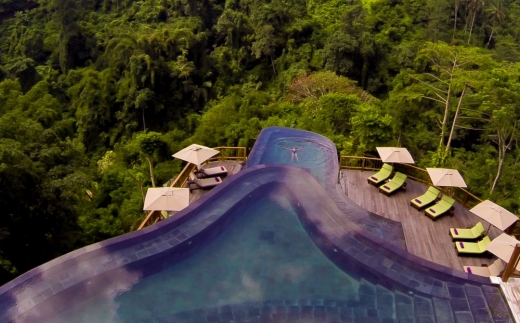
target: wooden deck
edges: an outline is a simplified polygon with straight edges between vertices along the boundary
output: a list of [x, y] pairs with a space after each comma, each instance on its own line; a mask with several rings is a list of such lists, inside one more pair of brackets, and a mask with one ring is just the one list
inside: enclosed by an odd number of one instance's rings
[[[378, 188], [367, 183], [367, 178], [376, 172], [352, 170], [342, 170], [343, 176], [340, 183], [343, 190], [350, 199], [367, 210], [392, 220], [398, 221], [402, 223], [407, 249], [410, 253], [433, 262], [456, 269], [463, 270], [463, 265], [474, 265], [489, 264], [493, 262], [493, 258], [458, 256], [449, 233], [449, 228], [456, 227], [460, 228], [472, 226], [481, 220], [486, 228], [490, 225], [457, 202], [455, 206], [455, 216], [446, 215], [434, 221], [424, 214], [424, 211], [418, 211], [410, 205], [410, 200], [421, 195], [427, 190], [427, 186], [409, 179], [407, 181], [407, 192], [400, 191], [390, 196], [379, 193]], [[487, 234], [493, 239], [503, 232], [492, 226]]]
[[[229, 173], [225, 176], [220, 176], [223, 182], [241, 170], [243, 166], [240, 162], [226, 160], [224, 161], [211, 162], [204, 165], [203, 168], [208, 168], [220, 166], [225, 166]], [[190, 204], [202, 197], [205, 194], [211, 190], [211, 188], [207, 188], [205, 189], [195, 189], [190, 192], [189, 201]], [[169, 216], [173, 216], [178, 212], [168, 212]], [[189, 187], [186, 183], [183, 187]], [[196, 187], [193, 184], [192, 187]]]
[[[208, 163], [203, 166], [203, 168], [210, 168], [220, 166], [225, 166], [229, 173], [225, 176], [219, 176], [222, 178], [223, 182], [235, 174], [239, 172], [242, 168], [242, 164], [240, 162], [225, 160], [227, 161], [220, 161]], [[206, 189], [195, 189], [190, 192], [190, 204], [195, 201], [199, 199], [203, 195], [211, 190], [211, 187]], [[193, 184], [192, 187], [196, 187]], [[187, 185], [184, 186], [187, 187]]]

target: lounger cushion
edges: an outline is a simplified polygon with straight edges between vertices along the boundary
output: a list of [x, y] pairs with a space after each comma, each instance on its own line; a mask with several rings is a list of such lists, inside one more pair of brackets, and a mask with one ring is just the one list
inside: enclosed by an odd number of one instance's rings
[[192, 179], [189, 183], [197, 185], [200, 188], [205, 188], [212, 187], [218, 185], [222, 183], [222, 179], [219, 177], [209, 177], [211, 178], [196, 179]]
[[462, 240], [466, 239], [467, 240], [477, 239], [485, 234], [485, 229], [481, 222], [479, 222], [473, 227], [468, 229], [460, 228], [450, 228], [450, 234], [453, 239], [457, 239]]
[[455, 246], [456, 246], [458, 252], [464, 254], [481, 254], [485, 252], [486, 252], [487, 246], [490, 242], [490, 238], [486, 236], [480, 241], [478, 242], [463, 242], [459, 241], [455, 242]]
[[404, 184], [406, 180], [407, 176], [406, 175], [399, 172], [397, 172], [394, 176], [391, 181], [383, 185], [379, 188], [381, 192], [389, 194], [396, 191], [401, 188]]
[[200, 172], [207, 176], [210, 176], [223, 175], [228, 173], [228, 170], [223, 166], [217, 166], [219, 167], [214, 167], [205, 169], [201, 169]]
[[422, 195], [418, 197], [411, 200], [412, 207], [413, 206], [414, 206], [419, 209], [423, 207], [427, 206], [435, 202], [435, 201], [438, 197], [440, 193], [440, 190], [432, 186], [430, 186], [426, 192]]
[[497, 259], [491, 265], [487, 266], [464, 266], [464, 270], [469, 273], [486, 277], [493, 276], [499, 276], [501, 272], [505, 269], [504, 263], [501, 259]]
[[449, 211], [453, 206], [455, 202], [456, 201], [452, 198], [446, 195], [444, 195], [440, 201], [434, 205], [430, 207], [425, 210], [425, 214], [433, 218], [435, 218], [439, 217]]
[[375, 174], [370, 176], [368, 179], [369, 182], [377, 185], [381, 183], [390, 177], [393, 171], [393, 166], [385, 163], [380, 170], [380, 171]]

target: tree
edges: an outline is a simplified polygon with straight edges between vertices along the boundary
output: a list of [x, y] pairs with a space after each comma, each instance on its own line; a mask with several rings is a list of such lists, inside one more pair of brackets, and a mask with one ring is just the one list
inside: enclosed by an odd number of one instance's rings
[[485, 10], [488, 15], [488, 20], [490, 23], [492, 27], [491, 26], [491, 31], [486, 47], [488, 47], [489, 48], [493, 35], [496, 26], [502, 24], [505, 18], [505, 13], [503, 9], [503, 4], [502, 0], [492, 0], [489, 7]]
[[275, 75], [277, 74], [276, 69], [274, 63], [274, 57], [273, 57], [276, 44], [274, 34], [274, 28], [270, 25], [262, 25], [255, 30], [255, 41], [252, 43], [251, 50], [257, 59], [265, 55], [269, 57], [271, 62], [272, 68]]
[[490, 116], [489, 124], [487, 128], [490, 139], [495, 143], [498, 162], [496, 174], [490, 189], [491, 193], [495, 191], [502, 175], [507, 152], [513, 149], [519, 137], [518, 131], [520, 126], [518, 122], [520, 115], [520, 111], [518, 104], [520, 97], [520, 65], [518, 64], [496, 68], [486, 73], [484, 77], [486, 81], [484, 89], [479, 97], [481, 100], [480, 110]]
[[356, 86], [354, 82], [344, 77], [339, 76], [332, 72], [325, 71], [310, 74], [302, 73], [293, 79], [288, 89], [288, 99], [293, 102], [298, 102], [307, 98], [312, 101], [316, 101], [325, 94], [332, 93], [355, 94], [363, 101], [369, 103], [376, 101], [376, 99], [367, 92]]
[[[480, 86], [476, 77], [480, 70], [488, 69], [496, 64], [489, 54], [484, 53], [477, 49], [458, 46], [451, 46], [441, 42], [435, 44], [428, 43], [419, 53], [416, 59], [416, 63], [421, 73], [410, 75], [416, 82], [409, 87], [415, 95], [405, 91], [402, 95], [411, 95], [429, 100], [442, 105], [443, 109], [442, 117], [437, 120], [440, 128], [440, 138], [438, 148], [439, 166], [443, 163], [450, 149], [459, 111], [463, 104], [468, 92], [467, 89]], [[439, 118], [438, 114], [432, 111], [426, 112], [430, 117]], [[455, 116], [451, 119], [452, 109], [455, 105], [457, 109]], [[450, 121], [452, 125], [451, 131], [447, 132]], [[449, 132], [448, 142], [444, 141]]]
[[367, 104], [361, 104], [356, 110], [352, 119], [352, 131], [353, 143], [358, 146], [356, 150], [357, 153], [364, 153], [367, 151], [373, 151], [379, 145], [387, 145], [393, 137], [393, 129], [392, 125], [393, 121], [392, 117], [388, 114], [384, 113], [380, 108], [375, 105]]
[[155, 132], [150, 132], [146, 133], [141, 133], [137, 135], [136, 139], [138, 142], [141, 153], [144, 155], [149, 165], [151, 184], [152, 182], [152, 187], [156, 187], [155, 181], [154, 170], [154, 164], [153, 166], [154, 159], [154, 155], [157, 151], [165, 146], [165, 142], [162, 139], [162, 134]]
[[484, 8], [485, 3], [484, 0], [469, 0], [467, 7], [470, 13], [471, 18], [471, 22], [470, 26], [468, 39], [467, 43], [469, 44], [471, 39], [473, 29], [476, 17], [480, 11]]
[[16, 81], [5, 81], [0, 83], [0, 96], [4, 99], [0, 103], [0, 204], [4, 214], [0, 219], [0, 228], [9, 235], [2, 235], [0, 239], [1, 259], [9, 262], [15, 271], [22, 273], [42, 263], [71, 250], [77, 243], [76, 207], [82, 204], [85, 190], [88, 184], [83, 173], [83, 147], [78, 141], [67, 138], [74, 126], [66, 119], [61, 119], [61, 105], [48, 91], [48, 84], [40, 82], [25, 94], [21, 94], [20, 87]]

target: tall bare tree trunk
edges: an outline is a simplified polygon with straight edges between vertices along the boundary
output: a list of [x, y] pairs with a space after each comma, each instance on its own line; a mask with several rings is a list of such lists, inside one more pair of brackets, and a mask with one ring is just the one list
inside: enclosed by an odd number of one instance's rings
[[468, 42], [467, 43], [469, 44], [471, 39], [472, 31], [473, 28], [476, 15], [476, 10], [473, 14], [472, 20], [471, 24], [468, 38]]
[[146, 132], [146, 128], [145, 119], [145, 115], [144, 106], [142, 109], [142, 114], [143, 128], [143, 132], [147, 133]]
[[446, 154], [449, 150], [451, 145], [451, 143], [453, 136], [454, 130], [456, 126], [457, 119], [460, 109], [463, 99], [467, 86], [467, 84], [466, 83], [459, 98], [459, 100], [454, 118], [451, 129], [447, 144], [446, 145]]
[[457, 25], [458, 14], [459, 4], [459, 0], [456, 0], [455, 3], [455, 12], [454, 23], [453, 32], [452, 41], [455, 37]]
[[[498, 166], [497, 173], [491, 188], [491, 193], [493, 193], [497, 186], [501, 177], [506, 155], [508, 149], [510, 149], [512, 145], [515, 141], [514, 141], [516, 129], [517, 121], [515, 121], [511, 133], [507, 135], [507, 132], [502, 132], [498, 129], [497, 132], [499, 161]], [[509, 142], [508, 138], [509, 135]]]
[[448, 87], [446, 100], [445, 105], [445, 110], [443, 120], [441, 126], [441, 133], [439, 146], [440, 148], [444, 144], [444, 140], [446, 129], [446, 125], [448, 118], [450, 105], [451, 87], [451, 81]]
[[128, 171], [127, 170], [127, 174], [136, 182], [140, 189], [142, 196], [143, 204], [145, 200], [145, 198], [144, 189], [142, 183], [134, 176]]
[[494, 31], [494, 30], [492, 27], [492, 31], [490, 35], [490, 36], [486, 45], [486, 46], [488, 49], [490, 44]]
[[502, 152], [502, 149], [499, 149], [499, 161], [498, 165], [497, 174], [492, 185], [490, 193], [493, 193], [497, 186], [499, 182], [500, 178], [502, 174], [503, 167], [505, 159], [505, 152]]
[[151, 157], [146, 157], [149, 164], [150, 176], [152, 184], [152, 187], [156, 187], [154, 176], [153, 161]]
[[269, 55], [271, 60], [273, 70], [275, 75], [277, 75], [277, 72], [275, 67], [273, 58], [272, 54]]

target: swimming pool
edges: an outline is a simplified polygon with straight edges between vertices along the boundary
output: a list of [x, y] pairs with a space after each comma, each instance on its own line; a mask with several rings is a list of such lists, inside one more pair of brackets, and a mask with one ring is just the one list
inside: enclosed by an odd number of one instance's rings
[[323, 255], [311, 240], [303, 228], [283, 189], [273, 189], [269, 196], [263, 197], [251, 205], [219, 236], [215, 240], [191, 257], [156, 274], [142, 279], [128, 291], [120, 293], [115, 298], [101, 296], [91, 300], [86, 304], [80, 305], [48, 321], [55, 323], [75, 322], [82, 323], [91, 322], [95, 314], [97, 322], [140, 322], [158, 318], [171, 319], [180, 313], [209, 308], [255, 303], [262, 303], [272, 300], [299, 300], [340, 299], [344, 301], [355, 301], [359, 283], [353, 278], [339, 269]]
[[[512, 322], [499, 290], [486, 280], [417, 259], [365, 230], [356, 223], [356, 216], [364, 222], [366, 215], [356, 215], [361, 211], [346, 200], [340, 200], [334, 190], [338, 168], [335, 146], [324, 137], [293, 129], [269, 128], [261, 133], [247, 163], [247, 169], [235, 175], [180, 213], [176, 219], [170, 219], [136, 232], [84, 248], [54, 260], [27, 273], [0, 288], [0, 322], [196, 322], [263, 321], [405, 322]], [[297, 147], [298, 160], [291, 160], [291, 152], [285, 148]]]

